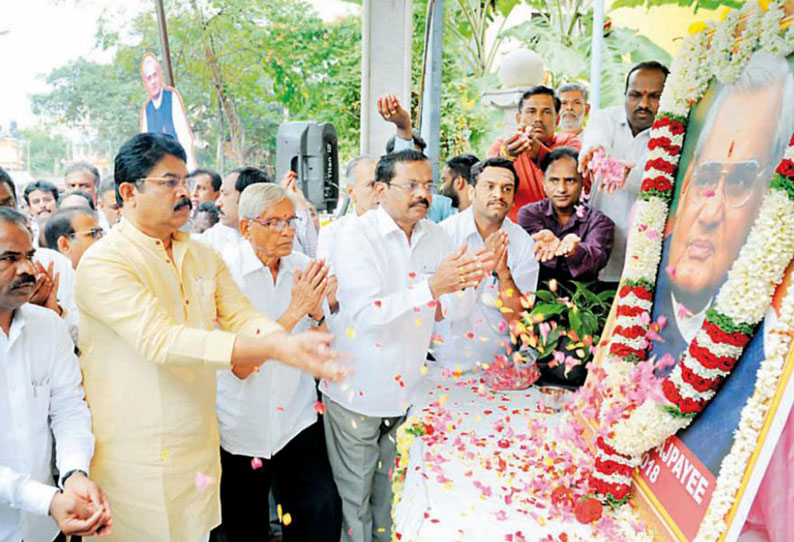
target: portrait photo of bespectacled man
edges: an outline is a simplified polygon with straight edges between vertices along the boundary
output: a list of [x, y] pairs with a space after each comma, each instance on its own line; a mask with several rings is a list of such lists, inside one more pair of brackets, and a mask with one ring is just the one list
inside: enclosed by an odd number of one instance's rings
[[[794, 131], [794, 56], [788, 59], [765, 52], [757, 52], [749, 60], [737, 80], [730, 84], [713, 83], [691, 114], [678, 171], [674, 198], [664, 238], [662, 260], [659, 268], [652, 317], [666, 316], [667, 322], [660, 334], [663, 340], [654, 343], [651, 352], [658, 360], [669, 353], [677, 362], [699, 330], [732, 266], [737, 259], [757, 218], [775, 168], [781, 159]], [[723, 459], [730, 450], [743, 406], [754, 390], [757, 369], [764, 357], [764, 335], [769, 326], [762, 322], [740, 361], [713, 400], [686, 430], [677, 436], [716, 477]], [[774, 318], [774, 303], [769, 312]]]

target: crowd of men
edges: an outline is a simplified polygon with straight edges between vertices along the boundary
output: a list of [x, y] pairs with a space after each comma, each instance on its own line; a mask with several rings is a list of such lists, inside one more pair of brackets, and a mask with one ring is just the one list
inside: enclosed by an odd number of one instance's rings
[[[590, 117], [586, 86], [530, 87], [519, 101], [514, 132], [495, 141], [482, 161], [470, 153], [454, 157], [444, 164], [439, 188], [407, 112], [392, 94], [378, 99], [382, 118], [396, 126], [388, 154], [378, 157], [359, 156], [349, 163], [343, 180], [353, 211], [320, 228], [292, 173], [277, 183], [259, 167], [240, 167], [222, 176], [205, 168], [187, 172], [185, 151], [173, 137], [141, 133], [123, 144], [115, 158], [114, 175], [103, 180], [92, 165], [81, 163], [67, 169], [63, 190], [45, 181], [32, 182], [19, 195], [9, 176], [0, 168], [0, 341], [4, 350], [0, 381], [0, 542], [51, 540], [57, 535], [106, 536], [119, 540], [267, 540], [270, 534], [268, 496], [272, 491], [285, 541], [390, 540], [391, 480], [397, 429], [406, 416], [432, 346], [432, 363], [469, 371], [511, 352], [509, 325], [523, 310], [522, 300], [550, 279], [592, 281], [594, 289], [613, 287], [621, 275], [631, 207], [638, 193], [648, 137], [667, 74], [665, 66], [651, 61], [634, 67], [626, 78], [625, 106], [598, 111]], [[606, 188], [587, 166], [598, 150], [627, 164], [625, 182]]]

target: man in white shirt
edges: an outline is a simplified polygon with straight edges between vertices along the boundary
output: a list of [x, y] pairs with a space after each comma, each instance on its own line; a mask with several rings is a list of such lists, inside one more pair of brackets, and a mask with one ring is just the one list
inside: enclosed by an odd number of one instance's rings
[[104, 235], [104, 230], [98, 225], [97, 214], [83, 207], [74, 207], [58, 210], [48, 221], [45, 230], [45, 238], [48, 248], [55, 250], [65, 256], [70, 260], [73, 269], [77, 268], [79, 261], [86, 250]]
[[602, 289], [616, 289], [622, 273], [632, 209], [640, 190], [651, 128], [658, 110], [659, 102], [669, 70], [660, 63], [652, 61], [638, 64], [632, 68], [627, 76], [624, 107], [616, 106], [597, 111], [591, 115], [583, 134], [579, 165], [580, 173], [585, 174], [595, 152], [600, 150], [607, 156], [627, 163], [627, 175], [620, 185], [602, 186], [600, 179], [593, 179], [589, 205], [607, 215], [615, 223], [614, 244], [606, 267], [598, 274]]
[[[71, 334], [76, 343], [78, 319], [77, 309], [74, 297], [74, 272], [69, 259], [56, 251], [46, 248], [37, 248], [34, 258], [37, 264], [37, 276], [38, 285], [28, 302], [53, 310], [65, 320]], [[10, 177], [0, 166], [0, 207], [7, 207], [16, 209], [17, 205], [15, 187]], [[35, 247], [37, 235], [34, 231], [33, 238]]]
[[[282, 511], [284, 542], [307, 540], [337, 542], [341, 531], [341, 504], [328, 462], [322, 428], [317, 419], [315, 404], [318, 398], [314, 379], [309, 374], [275, 361], [271, 361], [243, 380], [229, 370], [218, 372], [217, 412], [220, 430], [222, 475], [220, 488], [223, 524], [228, 541], [269, 540], [268, 495], [272, 484], [273, 494]], [[244, 189], [239, 202], [240, 229], [243, 240], [227, 261], [232, 277], [255, 308], [278, 322], [289, 332], [302, 332], [314, 328], [325, 328], [323, 303], [328, 287], [328, 266], [292, 250], [296, 218], [293, 200], [282, 187], [272, 184], [256, 184]]]
[[337, 246], [337, 237], [339, 232], [347, 224], [354, 222], [355, 218], [377, 207], [378, 203], [375, 187], [375, 171], [377, 159], [366, 156], [357, 156], [348, 163], [346, 170], [344, 187], [353, 205], [353, 213], [349, 213], [331, 222], [320, 229], [318, 237], [317, 258], [325, 261], [333, 268], [333, 261]]
[[[0, 349], [0, 359], [0, 542], [39, 541], [53, 540], [58, 532], [86, 536], [110, 532], [111, 513], [104, 494], [88, 477], [89, 467], [94, 448], [90, 414], [83, 397], [80, 372], [73, 345], [63, 321], [50, 310], [27, 303], [34, 290], [36, 282], [31, 239], [25, 216], [10, 207], [0, 207]], [[55, 436], [56, 464], [60, 473], [59, 488], [53, 484], [51, 469], [52, 440]]]
[[535, 291], [540, 268], [533, 252], [534, 242], [525, 230], [506, 217], [513, 205], [518, 179], [511, 161], [503, 158], [489, 158], [474, 165], [471, 171], [473, 194], [471, 207], [443, 221], [440, 225], [456, 245], [466, 244], [470, 250], [488, 245], [497, 256], [497, 266], [491, 276], [486, 278], [476, 289], [477, 301], [465, 318], [451, 322], [443, 321], [435, 324], [442, 343], [435, 347], [435, 357], [441, 366], [468, 371], [480, 365], [493, 363], [495, 356], [508, 356], [510, 352], [509, 323], [518, 318], [524, 310], [520, 298]]
[[121, 219], [121, 208], [116, 198], [114, 177], [110, 176], [101, 181], [97, 198], [97, 205], [99, 209], [98, 218], [100, 227], [107, 232], [114, 225]]
[[465, 245], [455, 250], [453, 243], [440, 227], [425, 219], [432, 197], [433, 178], [429, 160], [419, 151], [406, 150], [381, 157], [376, 168], [376, 186], [380, 207], [356, 219], [355, 225], [340, 232], [337, 244], [336, 272], [338, 277], [340, 312], [330, 325], [335, 337], [335, 348], [353, 357], [353, 375], [344, 386], [323, 382], [320, 387], [326, 407], [324, 421], [329, 457], [343, 505], [343, 541], [390, 540], [391, 487], [388, 475], [395, 453], [395, 433], [409, 406], [410, 394], [419, 380], [436, 317], [458, 318], [467, 314], [475, 300], [473, 289], [494, 266], [494, 255], [487, 247], [467, 255]]
[[57, 209], [59, 198], [59, 193], [57, 187], [48, 181], [38, 180], [27, 185], [23, 192], [24, 201], [27, 206], [31, 219], [31, 225], [34, 232], [34, 243], [38, 246], [46, 246], [44, 239], [44, 230], [48, 219]]
[[[273, 183], [272, 179], [263, 170], [253, 167], [244, 167], [233, 170], [223, 179], [217, 204], [221, 211], [221, 221], [195, 238], [211, 246], [217, 250], [226, 258], [226, 253], [235, 251], [241, 240], [241, 236], [238, 230], [238, 206], [240, 195], [247, 186], [259, 183]], [[307, 210], [301, 212], [299, 225], [294, 244], [295, 248], [305, 254], [313, 254], [316, 250], [316, 242], [317, 233]]]

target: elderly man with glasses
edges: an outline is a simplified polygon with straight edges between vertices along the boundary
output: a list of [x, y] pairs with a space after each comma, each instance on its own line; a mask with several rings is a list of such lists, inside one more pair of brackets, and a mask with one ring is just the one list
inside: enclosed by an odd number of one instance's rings
[[219, 479], [220, 475], [219, 439], [215, 408], [217, 370], [230, 369], [242, 379], [256, 368], [279, 360], [317, 376], [337, 380], [345, 374], [332, 360], [331, 335], [319, 332], [287, 335], [283, 327], [254, 309], [235, 284], [219, 253], [179, 231], [188, 219], [192, 205], [186, 183], [185, 152], [175, 139], [161, 134], [138, 134], [123, 144], [115, 159], [116, 194], [121, 203], [123, 220], [84, 254], [77, 271], [76, 295], [80, 316], [80, 348], [86, 398], [92, 413], [97, 450], [92, 462], [92, 473], [106, 491], [114, 512], [114, 531], [119, 540], [192, 541], [208, 540], [210, 530], [220, 523]]
[[[341, 532], [341, 503], [331, 474], [322, 431], [315, 407], [318, 397], [315, 383], [310, 374], [273, 360], [243, 381], [229, 370], [218, 373], [217, 409], [221, 439], [221, 502], [224, 531], [229, 542], [257, 539], [269, 540], [268, 495], [271, 485], [276, 502], [282, 507], [283, 538], [285, 542], [306, 540], [337, 542]], [[328, 266], [293, 249], [297, 218], [295, 200], [283, 187], [273, 184], [254, 184], [243, 190], [239, 202], [239, 229], [244, 240], [227, 260], [232, 277], [255, 308], [279, 323], [290, 333], [326, 328], [324, 301], [329, 289]]]

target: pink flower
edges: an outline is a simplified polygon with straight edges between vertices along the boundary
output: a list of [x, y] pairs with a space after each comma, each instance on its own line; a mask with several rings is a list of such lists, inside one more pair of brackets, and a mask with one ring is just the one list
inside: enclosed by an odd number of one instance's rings
[[669, 265], [667, 266], [666, 266], [665, 270], [668, 275], [673, 280], [675, 280], [676, 276], [676, 270], [675, 266]]
[[693, 313], [685, 306], [681, 303], [674, 301], [676, 315], [679, 319], [683, 319], [691, 317]]
[[547, 338], [548, 335], [551, 329], [550, 324], [546, 322], [543, 322], [539, 324], [539, 332], [544, 343], [546, 342]]
[[553, 359], [549, 363], [549, 367], [552, 368], [556, 367], [565, 363], [565, 353], [558, 351], [553, 351]]
[[200, 492], [205, 491], [208, 486], [214, 482], [214, 478], [211, 477], [201, 472], [196, 472], [194, 481], [195, 485]]

